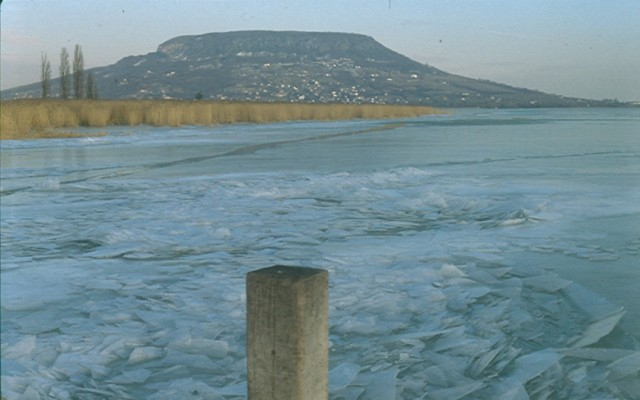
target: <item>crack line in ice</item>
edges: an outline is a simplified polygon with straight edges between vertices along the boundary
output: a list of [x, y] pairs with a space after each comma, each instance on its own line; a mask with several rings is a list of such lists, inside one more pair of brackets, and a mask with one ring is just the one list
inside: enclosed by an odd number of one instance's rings
[[[99, 175], [64, 181], [59, 184], [70, 184], [83, 182], [95, 179], [106, 179], [137, 174], [144, 171], [156, 169], [166, 168], [182, 164], [187, 164], [225, 157], [241, 155], [249, 155], [261, 150], [273, 148], [289, 144], [296, 143], [323, 140], [369, 133], [396, 129], [404, 125], [401, 123], [392, 122], [394, 123], [386, 123], [381, 126], [374, 127], [352, 131], [343, 132], [306, 137], [246, 146], [219, 154], [207, 156], [191, 157], [174, 161], [162, 162], [151, 164], [131, 170], [124, 170], [105, 175]], [[16, 191], [14, 191], [7, 194], [12, 194]]]

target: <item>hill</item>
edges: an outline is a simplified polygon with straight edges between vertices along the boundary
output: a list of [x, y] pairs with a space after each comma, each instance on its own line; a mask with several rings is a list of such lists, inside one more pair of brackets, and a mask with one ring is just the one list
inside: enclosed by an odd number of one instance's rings
[[[199, 98], [223, 100], [328, 103], [371, 103], [428, 105], [442, 107], [564, 107], [613, 105], [602, 101], [569, 98], [451, 74], [410, 59], [385, 47], [369, 36], [344, 33], [269, 31], [241, 31], [176, 37], [160, 44], [157, 51], [143, 55], [125, 57], [113, 65], [91, 69], [102, 99], [190, 99]], [[1, 92], [1, 98], [40, 97], [39, 82]], [[56, 97], [59, 88], [59, 81], [54, 79], [51, 86]]]

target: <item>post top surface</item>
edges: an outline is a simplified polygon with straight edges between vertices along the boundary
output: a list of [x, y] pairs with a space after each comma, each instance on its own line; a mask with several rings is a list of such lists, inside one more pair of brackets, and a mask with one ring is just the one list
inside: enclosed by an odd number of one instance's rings
[[319, 274], [325, 274], [328, 272], [323, 269], [312, 268], [292, 266], [275, 265], [273, 266], [249, 272], [249, 275], [259, 275], [262, 277], [279, 277], [296, 280], [310, 277]]

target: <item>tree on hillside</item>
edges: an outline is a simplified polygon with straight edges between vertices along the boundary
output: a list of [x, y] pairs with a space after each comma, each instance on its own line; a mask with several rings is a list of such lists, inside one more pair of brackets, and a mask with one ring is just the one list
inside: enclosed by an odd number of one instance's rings
[[61, 96], [61, 98], [66, 99], [69, 97], [69, 87], [70, 67], [69, 54], [66, 48], [64, 46], [61, 51], [60, 60], [59, 73], [60, 71]]
[[84, 97], [84, 80], [83, 76], [84, 72], [84, 62], [83, 57], [82, 50], [79, 44], [76, 44], [74, 49], [73, 68], [73, 80], [74, 96], [78, 99]]
[[50, 93], [51, 69], [51, 65], [46, 54], [43, 53], [41, 56], [41, 78], [42, 98], [47, 98]]

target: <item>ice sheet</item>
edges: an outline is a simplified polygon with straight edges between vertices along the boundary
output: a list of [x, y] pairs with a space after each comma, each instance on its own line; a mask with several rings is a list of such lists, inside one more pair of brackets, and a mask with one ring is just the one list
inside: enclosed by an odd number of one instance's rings
[[[593, 264], [605, 269], [630, 262], [638, 235], [633, 231], [575, 228], [577, 222], [614, 213], [633, 219], [639, 204], [628, 190], [629, 162], [639, 159], [629, 143], [611, 153], [590, 155], [577, 131], [566, 138], [536, 124], [519, 133], [534, 143], [546, 134], [554, 146], [507, 145], [521, 137], [494, 124], [447, 128], [445, 132], [421, 122], [391, 131], [294, 142], [288, 140], [362, 130], [384, 122], [354, 122], [206, 128], [114, 135], [98, 142], [69, 141], [65, 146], [39, 142], [2, 145], [1, 255], [2, 259], [2, 395], [6, 397], [162, 399], [177, 398], [237, 399], [246, 397], [245, 273], [272, 264], [285, 264], [324, 268], [330, 271], [330, 390], [332, 399], [395, 398], [560, 399], [633, 398], [639, 377], [635, 335], [620, 330], [634, 310], [625, 310], [559, 272], [565, 262]], [[600, 191], [602, 182], [613, 186], [616, 176], [625, 181], [615, 190]], [[491, 145], [492, 134], [500, 136], [500, 146]]]

